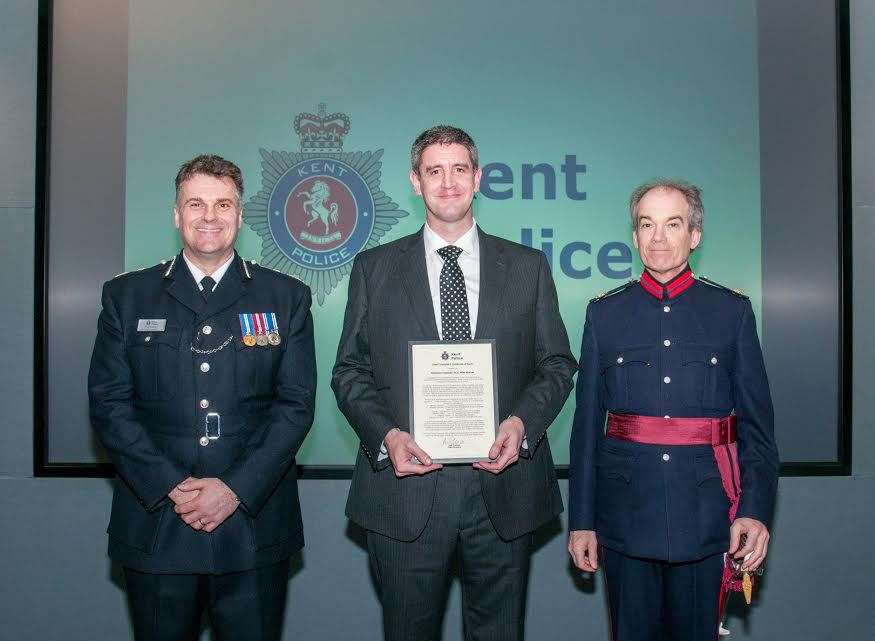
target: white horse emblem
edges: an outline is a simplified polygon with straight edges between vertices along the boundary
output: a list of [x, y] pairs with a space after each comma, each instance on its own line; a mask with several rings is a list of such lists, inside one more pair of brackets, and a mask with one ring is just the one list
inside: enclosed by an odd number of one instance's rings
[[325, 234], [329, 234], [329, 223], [337, 225], [339, 218], [339, 210], [337, 202], [327, 203], [330, 196], [330, 189], [327, 183], [321, 180], [316, 180], [309, 192], [305, 191], [300, 192], [296, 195], [306, 197], [302, 204], [305, 213], [311, 217], [307, 222], [307, 228], [318, 219], [325, 227]]

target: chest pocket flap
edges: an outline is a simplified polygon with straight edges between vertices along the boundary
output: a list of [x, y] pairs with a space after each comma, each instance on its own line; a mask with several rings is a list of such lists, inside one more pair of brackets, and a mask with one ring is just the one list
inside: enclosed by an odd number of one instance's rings
[[684, 348], [682, 352], [682, 363], [687, 392], [685, 399], [688, 406], [712, 410], [730, 411], [733, 405], [733, 396], [732, 373], [734, 366], [734, 354], [732, 350], [691, 345]]
[[127, 349], [136, 395], [143, 400], [152, 401], [161, 401], [173, 399], [177, 391], [179, 379], [179, 348], [181, 333], [178, 327], [169, 326], [162, 332], [142, 332], [132, 331], [127, 338]]

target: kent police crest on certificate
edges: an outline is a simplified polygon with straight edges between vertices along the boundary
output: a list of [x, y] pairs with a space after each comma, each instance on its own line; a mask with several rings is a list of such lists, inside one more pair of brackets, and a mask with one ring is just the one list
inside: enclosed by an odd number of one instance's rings
[[495, 340], [452, 341], [433, 342], [408, 341], [409, 365], [409, 394], [410, 432], [417, 444], [436, 462], [445, 464], [466, 463], [489, 460], [488, 452], [498, 433], [498, 400], [496, 384]]

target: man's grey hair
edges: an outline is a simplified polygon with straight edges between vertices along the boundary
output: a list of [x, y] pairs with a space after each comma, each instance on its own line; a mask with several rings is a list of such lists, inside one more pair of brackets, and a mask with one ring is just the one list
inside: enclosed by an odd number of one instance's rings
[[460, 144], [468, 150], [473, 169], [476, 170], [479, 166], [479, 157], [477, 147], [470, 135], [460, 128], [448, 125], [437, 125], [422, 132], [413, 143], [411, 150], [411, 169], [418, 174], [424, 150], [429, 146], [435, 144], [447, 145], [454, 144]]
[[689, 209], [689, 220], [688, 227], [689, 231], [698, 230], [703, 232], [704, 210], [701, 195], [701, 189], [695, 185], [686, 181], [677, 179], [655, 179], [639, 186], [634, 189], [630, 198], [629, 207], [633, 229], [638, 229], [638, 210], [640, 202], [647, 193], [654, 189], [675, 190], [685, 197]]
[[217, 155], [204, 155], [197, 156], [183, 164], [180, 168], [175, 179], [176, 200], [178, 201], [180, 189], [183, 183], [197, 174], [202, 174], [219, 179], [228, 178], [233, 182], [237, 193], [238, 206], [242, 206], [242, 197], [244, 189], [243, 179], [241, 170], [236, 164]]

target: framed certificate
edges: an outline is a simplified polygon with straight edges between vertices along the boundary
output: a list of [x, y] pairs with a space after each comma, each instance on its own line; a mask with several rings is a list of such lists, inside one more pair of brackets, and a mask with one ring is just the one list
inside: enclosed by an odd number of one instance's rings
[[413, 341], [408, 342], [409, 364], [409, 418], [410, 432], [417, 443], [435, 462], [449, 464], [489, 460], [488, 452], [496, 437], [498, 425], [495, 340], [472, 340], [435, 342]]

